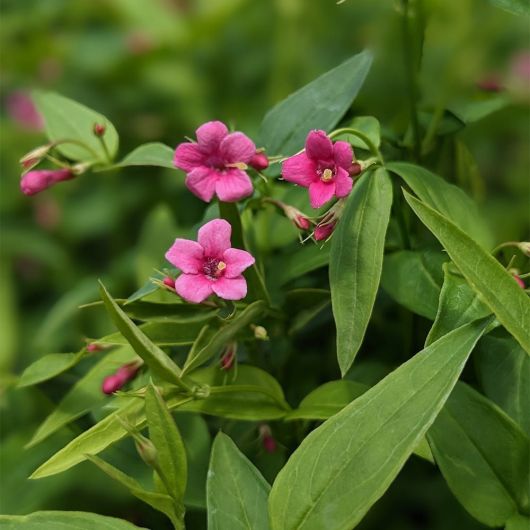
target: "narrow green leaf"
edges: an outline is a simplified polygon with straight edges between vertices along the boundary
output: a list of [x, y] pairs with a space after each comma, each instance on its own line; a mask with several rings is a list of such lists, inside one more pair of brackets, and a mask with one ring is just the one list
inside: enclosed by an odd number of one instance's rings
[[431, 250], [417, 251], [402, 250], [385, 256], [381, 280], [382, 287], [396, 302], [417, 314], [433, 320], [436, 316], [438, 308], [438, 302], [443, 281], [442, 265], [448, 259], [443, 253]]
[[119, 331], [126, 339], [139, 356], [146, 362], [152, 373], [165, 380], [178, 386], [182, 386], [182, 381], [180, 377], [180, 369], [163, 351], [150, 341], [146, 335], [131, 321], [110, 295], [104, 286], [100, 282], [100, 293], [108, 312]]
[[186, 451], [179, 431], [163, 399], [153, 385], [149, 385], [145, 397], [145, 407], [150, 439], [153, 443], [157, 451], [157, 460], [161, 476], [170, 496], [178, 503], [182, 504], [187, 482], [187, 464]]
[[35, 385], [56, 377], [76, 365], [86, 354], [86, 349], [84, 348], [77, 353], [54, 353], [46, 355], [36, 361], [26, 368], [20, 377], [17, 384], [19, 388]]
[[517, 422], [526, 434], [530, 437], [530, 358], [515, 340], [505, 333], [499, 335], [490, 334], [482, 339], [474, 358], [480, 380], [486, 396], [492, 400]]
[[260, 473], [253, 465], [239, 450], [232, 440], [227, 436], [220, 432], [215, 439], [212, 450], [207, 482], [208, 530], [269, 530], [267, 503], [270, 487]]
[[288, 292], [286, 296], [286, 301], [285, 305], [289, 308], [289, 313], [288, 317], [292, 317], [289, 329], [290, 334], [298, 333], [302, 330], [317, 316], [330, 305], [331, 301], [330, 295], [330, 291], [323, 289], [295, 289]]
[[289, 156], [302, 148], [307, 134], [311, 129], [321, 129], [329, 131], [336, 125], [352, 103], [359, 91], [369, 71], [372, 61], [372, 54], [368, 51], [363, 51], [303, 87], [279, 103], [267, 113], [260, 127], [260, 141], [271, 154]]
[[491, 402], [467, 385], [459, 383], [428, 433], [428, 438], [436, 461], [453, 494], [472, 516], [488, 526], [501, 526], [519, 510], [524, 511], [528, 510], [528, 487], [530, 483], [529, 440], [516, 423]]
[[272, 530], [319, 530], [323, 528], [338, 530], [350, 530], [359, 522], [368, 510], [387, 489], [436, 417], [455, 384], [472, 349], [484, 331], [487, 322], [468, 324], [447, 335], [409, 360], [306, 437], [276, 478], [269, 498], [269, 509]]
[[201, 343], [201, 348], [192, 348], [183, 368], [183, 373], [188, 373], [203, 364], [219, 352], [237, 333], [253, 323], [264, 314], [267, 308], [267, 303], [261, 300], [259, 300], [249, 305], [216, 332], [208, 336], [206, 341], [204, 332], [196, 339]]
[[479, 295], [473, 291], [465, 279], [451, 270], [451, 264], [447, 263], [443, 265], [444, 280], [440, 295], [440, 299], [435, 320], [426, 340], [426, 345], [433, 343], [444, 335], [464, 324], [491, 314], [490, 310], [481, 300]]
[[442, 215], [404, 191], [406, 200], [421, 220], [439, 240], [445, 248], [453, 261], [467, 280], [470, 285], [482, 298], [485, 303], [493, 312], [499, 321], [516, 339], [530, 355], [530, 300], [526, 294], [518, 285], [510, 274], [489, 254], [485, 252], [483, 248]]
[[379, 285], [383, 259], [385, 236], [390, 216], [392, 201], [392, 184], [385, 169], [378, 169], [362, 177], [355, 186], [346, 203], [345, 210], [332, 238], [329, 274], [333, 312], [337, 330], [337, 357], [343, 377], [351, 366], [363, 340], [369, 322]]
[[197, 321], [203, 321], [213, 317], [217, 314], [217, 309], [201, 306], [197, 304], [179, 303], [161, 303], [138, 300], [133, 302], [121, 305], [122, 308], [130, 318], [138, 319], [143, 321], [156, 322], [189, 323]]
[[71, 511], [41, 511], [26, 515], [0, 515], [0, 526], [5, 530], [48, 530], [62, 528], [71, 530], [139, 530], [140, 528], [127, 521], [111, 517], [107, 517], [92, 513]]
[[116, 155], [118, 148], [118, 135], [112, 123], [104, 116], [90, 109], [79, 103], [54, 92], [35, 91], [33, 95], [33, 99], [39, 111], [43, 115], [47, 134], [50, 141], [73, 140], [80, 143], [62, 143], [56, 148], [65, 156], [76, 161], [87, 161], [110, 162], [100, 140], [93, 133], [94, 124], [98, 123], [105, 126], [106, 130], [103, 137], [111, 159]]
[[141, 145], [128, 154], [119, 162], [114, 167], [141, 166], [154, 166], [163, 167], [171, 169], [175, 169], [173, 162], [174, 149], [160, 142], [154, 142]]
[[[298, 278], [303, 275], [323, 267], [328, 266], [330, 258], [330, 246], [326, 245], [322, 247], [313, 244], [309, 244], [295, 251], [277, 258], [277, 274], [271, 280], [281, 287], [290, 281]], [[270, 269], [275, 269], [274, 264]]]
[[386, 165], [388, 170], [399, 175], [419, 198], [423, 202], [449, 219], [463, 231], [487, 249], [492, 247], [492, 236], [489, 228], [483, 219], [475, 202], [460, 188], [445, 181], [445, 180], [424, 168], [410, 163], [402, 162], [392, 162]]

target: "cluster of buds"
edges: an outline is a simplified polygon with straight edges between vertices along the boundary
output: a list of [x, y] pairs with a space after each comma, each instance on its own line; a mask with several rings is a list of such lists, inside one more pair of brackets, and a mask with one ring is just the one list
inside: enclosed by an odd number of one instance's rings
[[263, 449], [268, 453], [273, 454], [277, 449], [277, 444], [276, 440], [273, 436], [270, 426], [267, 424], [261, 424], [259, 427], [259, 435]]
[[105, 377], [102, 383], [102, 392], [109, 395], [121, 389], [126, 383], [135, 378], [142, 363], [137, 361], [121, 366], [116, 373]]
[[343, 212], [345, 203], [345, 199], [339, 199], [323, 216], [318, 222], [313, 234], [315, 241], [324, 241], [329, 239], [333, 232]]

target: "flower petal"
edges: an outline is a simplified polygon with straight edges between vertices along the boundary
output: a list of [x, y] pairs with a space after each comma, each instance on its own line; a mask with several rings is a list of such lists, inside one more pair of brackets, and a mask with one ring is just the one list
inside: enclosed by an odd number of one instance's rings
[[212, 282], [203, 275], [201, 274], [181, 274], [175, 282], [175, 289], [178, 294], [188, 302], [196, 303], [200, 303], [213, 293]]
[[335, 179], [335, 192], [337, 197], [346, 197], [351, 191], [353, 185], [353, 181], [349, 174], [346, 170], [341, 167], [337, 167], [337, 171]]
[[176, 149], [174, 155], [173, 162], [176, 167], [185, 171], [188, 172], [203, 164], [205, 160], [205, 157], [197, 144], [188, 142], [179, 144]]
[[232, 169], [230, 170], [225, 170], [219, 177], [217, 181], [215, 190], [219, 200], [226, 202], [234, 202], [249, 196], [253, 193], [253, 186], [251, 181], [247, 174], [244, 171], [236, 169]]
[[226, 268], [224, 272], [224, 278], [234, 278], [240, 276], [243, 271], [255, 263], [254, 257], [249, 253], [243, 250], [234, 248], [228, 248], [223, 255], [223, 260], [226, 264]]
[[256, 152], [255, 144], [244, 134], [240, 132], [236, 132], [226, 135], [220, 145], [220, 155], [226, 162], [231, 163], [242, 162], [246, 163], [249, 162]]
[[198, 243], [204, 248], [204, 257], [211, 257], [221, 259], [225, 251], [230, 248], [231, 226], [225, 219], [214, 219], [201, 227], [198, 232]]
[[305, 147], [307, 156], [314, 160], [319, 160], [328, 161], [333, 160], [333, 145], [331, 140], [323, 130], [314, 130], [309, 132], [306, 141]]
[[201, 270], [204, 253], [203, 248], [200, 244], [194, 241], [178, 238], [164, 256], [173, 265], [179, 269], [184, 273], [191, 274], [198, 274]]
[[319, 178], [316, 172], [316, 164], [314, 161], [307, 157], [306, 153], [300, 153], [289, 158], [282, 163], [282, 175], [285, 180], [299, 185], [307, 188], [313, 182], [319, 179]]
[[351, 166], [354, 159], [354, 155], [353, 150], [351, 146], [348, 142], [342, 141], [337, 141], [333, 146], [334, 159], [337, 166], [339, 166], [347, 170]]
[[196, 136], [199, 144], [203, 152], [211, 155], [216, 153], [222, 140], [228, 133], [228, 129], [225, 124], [219, 121], [210, 121], [200, 126], [196, 131]]
[[231, 300], [239, 300], [244, 298], [247, 293], [247, 284], [245, 278], [242, 276], [234, 278], [228, 278], [224, 277], [212, 282], [212, 288], [215, 294], [224, 299]]
[[314, 208], [319, 208], [327, 202], [334, 196], [335, 192], [335, 181], [323, 182], [320, 180], [317, 181], [312, 183], [309, 187], [310, 204]]
[[216, 181], [219, 177], [219, 173], [216, 171], [203, 166], [204, 167], [199, 167], [189, 172], [186, 178], [185, 183], [188, 189], [195, 195], [206, 202], [210, 202], [215, 192]]

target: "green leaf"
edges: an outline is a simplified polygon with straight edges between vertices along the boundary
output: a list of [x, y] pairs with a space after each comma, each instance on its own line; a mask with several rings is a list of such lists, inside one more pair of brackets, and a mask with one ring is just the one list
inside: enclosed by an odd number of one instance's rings
[[429, 345], [447, 333], [459, 327], [464, 324], [491, 314], [490, 310], [481, 300], [478, 294], [474, 292], [464, 278], [451, 270], [451, 264], [447, 263], [443, 265], [444, 281], [440, 294], [440, 300], [435, 320], [426, 340], [426, 345]]
[[372, 61], [372, 55], [368, 50], [354, 56], [335, 68], [329, 71], [289, 96], [267, 113], [260, 127], [260, 140], [271, 154], [288, 156], [298, 151], [303, 147], [306, 136], [311, 129], [321, 129], [329, 131], [336, 125], [352, 103], [360, 89], [370, 68]]
[[481, 340], [477, 351], [474, 355], [475, 362], [480, 380], [486, 396], [492, 400], [517, 422], [522, 429], [530, 436], [530, 358], [515, 340], [506, 334], [498, 335], [490, 334]]
[[529, 458], [529, 440], [513, 420], [487, 399], [467, 385], [461, 383], [456, 387], [428, 433], [429, 442], [437, 463], [452, 492], [471, 515], [488, 526], [501, 526], [519, 510], [528, 510]]
[[527, 530], [530, 526], [530, 517], [525, 515], [517, 514], [512, 517], [506, 522], [505, 530]]
[[[511, 102], [511, 98], [504, 96], [494, 96], [489, 98], [456, 103], [449, 106], [449, 111], [461, 121], [466, 124], [470, 124], [478, 121], [508, 106]], [[504, 1], [502, 0], [490, 0], [493, 1]]]
[[188, 324], [192, 322], [207, 320], [215, 316], [218, 310], [197, 304], [179, 303], [161, 303], [137, 300], [133, 302], [120, 305], [129, 317], [140, 320], [152, 322], [161, 322], [184, 323]]
[[133, 361], [136, 357], [129, 347], [122, 347], [107, 354], [100, 360], [80, 379], [71, 387], [61, 400], [55, 409], [41, 424], [26, 447], [31, 447], [39, 443], [64, 426], [99, 406], [110, 399], [101, 389], [102, 382], [105, 377], [113, 373], [124, 364]]
[[35, 385], [41, 383], [57, 376], [75, 366], [86, 354], [86, 349], [84, 348], [77, 353], [54, 353], [46, 355], [36, 361], [26, 368], [20, 377], [17, 384], [19, 388]]
[[277, 272], [271, 280], [277, 283], [281, 287], [290, 281], [298, 278], [303, 275], [328, 265], [330, 257], [330, 246], [326, 245], [322, 247], [313, 244], [309, 244], [295, 251], [277, 258]]
[[126, 339], [135, 351], [146, 363], [152, 372], [154, 374], [162, 379], [174, 384], [178, 386], [182, 386], [182, 381], [180, 377], [180, 369], [163, 351], [150, 341], [146, 335], [131, 321], [110, 295], [104, 286], [100, 282], [100, 293], [108, 312], [119, 331]]
[[332, 238], [329, 274], [333, 313], [337, 330], [337, 357], [343, 377], [351, 366], [363, 340], [369, 322], [379, 285], [383, 259], [385, 236], [390, 216], [392, 201], [392, 185], [387, 172], [383, 169], [378, 169], [362, 177], [356, 184], [346, 203], [344, 212]]
[[453, 261], [467, 280], [470, 285], [482, 298], [485, 303], [493, 312], [499, 321], [516, 339], [530, 355], [530, 300], [524, 291], [518, 285], [510, 274], [489, 254], [485, 252], [483, 248], [442, 215], [404, 191], [406, 200], [421, 220], [439, 240], [445, 248]]
[[[381, 139], [380, 123], [375, 117], [369, 116], [356, 116], [350, 123], [345, 126], [347, 127], [359, 131], [365, 135], [376, 147], [380, 147]], [[355, 147], [367, 150], [371, 150], [369, 146], [361, 139], [357, 136], [348, 133], [344, 133], [336, 136], [337, 139], [345, 140], [352, 144]]]
[[42, 511], [22, 516], [4, 515], [0, 515], [0, 526], [5, 530], [48, 530], [62, 528], [70, 530], [137, 530], [140, 528], [127, 521], [115, 518], [98, 515], [93, 513], [70, 511], [61, 512], [59, 511]]
[[443, 253], [431, 250], [417, 251], [402, 250], [385, 256], [381, 280], [381, 284], [384, 289], [396, 302], [410, 310], [434, 321], [438, 308], [438, 302], [443, 281], [442, 265], [448, 259]]
[[208, 530], [269, 530], [267, 503], [270, 486], [254, 466], [239, 450], [232, 440], [227, 436], [220, 432], [215, 439], [213, 444], [207, 483]]
[[436, 417], [456, 382], [471, 351], [483, 332], [487, 323], [481, 322], [464, 326], [447, 335], [406, 362], [365, 393], [309, 434], [293, 454], [274, 482], [269, 501], [272, 530], [303, 530], [329, 528], [336, 530], [350, 530], [359, 522], [368, 510], [387, 489]]
[[158, 470], [169, 494], [178, 503], [182, 503], [187, 481], [187, 461], [185, 448], [179, 431], [163, 399], [152, 383], [147, 388], [145, 396], [145, 407], [150, 439], [153, 443], [157, 451]]
[[289, 317], [292, 317], [288, 333], [293, 334], [301, 331], [319, 314], [331, 304], [330, 291], [323, 289], [295, 289], [287, 292], [285, 305], [289, 308]]
[[392, 162], [386, 165], [388, 170], [399, 175], [419, 198], [423, 202], [443, 215], [487, 249], [491, 248], [492, 244], [491, 232], [482, 217], [475, 202], [460, 188], [447, 182], [440, 177], [422, 167], [407, 162]]
[[167, 515], [173, 521], [177, 521], [173, 500], [169, 495], [153, 492], [145, 489], [134, 479], [115, 467], [98, 457], [93, 455], [87, 455], [87, 459], [93, 463], [107, 475], [128, 489], [132, 495], [159, 511]]
[[65, 156], [76, 161], [87, 161], [110, 162], [100, 140], [93, 134], [93, 128], [96, 123], [105, 125], [106, 129], [103, 139], [107, 147], [111, 160], [116, 155], [118, 148], [118, 135], [112, 123], [104, 116], [75, 101], [53, 92], [35, 91], [33, 95], [33, 99], [39, 111], [44, 117], [46, 132], [50, 141], [71, 140], [82, 143], [62, 143], [56, 148]]
[[128, 154], [119, 162], [114, 167], [141, 166], [154, 166], [163, 167], [171, 169], [175, 169], [173, 162], [174, 149], [160, 142], [154, 142], [141, 145]]
[[267, 309], [266, 302], [259, 300], [249, 305], [214, 333], [208, 334], [207, 338], [203, 333], [197, 338], [200, 347], [192, 347], [187, 359], [183, 368], [183, 373], [188, 373], [203, 364], [219, 352], [237, 333], [253, 323], [264, 314]]

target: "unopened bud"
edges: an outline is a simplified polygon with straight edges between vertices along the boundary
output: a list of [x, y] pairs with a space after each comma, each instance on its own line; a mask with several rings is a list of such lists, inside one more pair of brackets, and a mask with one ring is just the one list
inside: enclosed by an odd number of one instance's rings
[[149, 439], [142, 435], [138, 433], [134, 437], [135, 446], [140, 456], [145, 463], [152, 467], [157, 467], [157, 452], [156, 448], [153, 443]]
[[272, 435], [271, 429], [268, 424], [264, 424], [259, 427], [259, 431], [262, 444], [265, 451], [269, 453], [274, 453], [277, 449], [277, 443], [275, 439]]
[[57, 170], [39, 170], [31, 171], [23, 175], [20, 184], [21, 191], [26, 195], [29, 196], [39, 193], [59, 182], [71, 179], [76, 175], [69, 169], [59, 169]]
[[314, 233], [314, 239], [317, 241], [327, 240], [332, 233], [335, 227], [336, 223], [330, 222], [316, 227]]
[[116, 374], [112, 374], [112, 375], [105, 377], [102, 384], [102, 392], [108, 395], [112, 394], [117, 391], [120, 390], [124, 383], [121, 380]]
[[105, 124], [95, 123], [93, 127], [93, 132], [95, 136], [100, 137], [104, 136], [104, 135], [106, 131], [106, 126]]
[[307, 217], [301, 211], [294, 207], [283, 203], [281, 203], [283, 209], [285, 214], [293, 223], [298, 229], [303, 230], [308, 230], [312, 224]]
[[141, 364], [134, 362], [121, 366], [116, 373], [116, 375], [124, 384], [131, 380], [135, 378], [141, 365]]
[[349, 167], [348, 172], [351, 177], [356, 176], [360, 174], [362, 170], [362, 165], [357, 162], [353, 162], [351, 166]]
[[505, 90], [498, 76], [491, 75], [493, 76], [486, 77], [480, 80], [476, 84], [477, 88], [485, 92], [491, 92], [496, 93]]
[[163, 280], [163, 284], [173, 290], [174, 290], [175, 285], [175, 281], [173, 278], [166, 276]]
[[249, 166], [250, 166], [256, 170], [261, 171], [267, 169], [269, 165], [269, 160], [265, 153], [257, 151], [253, 156], [249, 162]]
[[519, 275], [519, 271], [516, 269], [510, 269], [509, 271], [514, 279], [521, 288], [525, 290], [526, 286], [524, 282], [520, 277]]
[[237, 346], [238, 344], [234, 343], [229, 346], [226, 349], [220, 360], [221, 369], [227, 371], [233, 367], [236, 356]]
[[40, 146], [34, 149], [25, 155], [20, 159], [20, 163], [24, 169], [29, 170], [40, 162], [47, 154], [53, 146], [55, 144], [45, 144], [47, 145]]
[[102, 345], [95, 343], [90, 343], [86, 345], [86, 350], [91, 353], [102, 351], [104, 350], [104, 347]]
[[528, 257], [530, 257], [530, 242], [520, 242], [518, 245], [519, 250]]
[[263, 326], [257, 325], [253, 326], [254, 334], [255, 338], [259, 340], [266, 341], [270, 340], [267, 331]]

